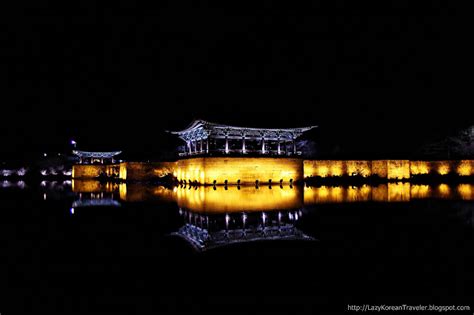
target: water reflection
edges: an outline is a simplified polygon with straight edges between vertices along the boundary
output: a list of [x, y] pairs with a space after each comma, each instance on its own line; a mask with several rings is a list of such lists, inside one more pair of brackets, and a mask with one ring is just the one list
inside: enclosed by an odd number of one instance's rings
[[[312, 231], [309, 236], [299, 229], [301, 218], [305, 216], [305, 209], [324, 204], [362, 203], [366, 202], [389, 203], [399, 203], [430, 199], [470, 201], [474, 200], [474, 184], [462, 184], [450, 185], [446, 184], [428, 185], [397, 182], [371, 186], [367, 185], [355, 186], [316, 186], [312, 187], [290, 186], [269, 186], [253, 187], [247, 186], [211, 187], [213, 186], [167, 188], [162, 186], [145, 185], [138, 183], [104, 183], [97, 181], [72, 180], [72, 183], [42, 182], [40, 186], [48, 192], [52, 190], [58, 191], [60, 186], [70, 187], [73, 195], [70, 211], [73, 215], [79, 207], [116, 206], [138, 202], [146, 202], [161, 205], [168, 203], [179, 212], [184, 224], [172, 234], [184, 239], [196, 249], [200, 251], [235, 243], [268, 240], [314, 240]], [[42, 190], [44, 201], [50, 198]], [[468, 212], [472, 219], [472, 212]]]
[[116, 200], [116, 197], [113, 192], [99, 192], [95, 193], [91, 192], [92, 193], [79, 193], [77, 199], [72, 202], [72, 208], [85, 207], [95, 207], [100, 206], [117, 207], [121, 206], [120, 202]]
[[289, 210], [265, 212], [264, 211], [254, 212], [236, 212], [221, 214], [217, 214], [197, 213], [180, 208], [179, 212], [185, 222], [184, 226], [179, 229], [174, 235], [181, 237], [191, 244], [194, 248], [200, 251], [231, 244], [256, 241], [271, 240], [293, 240], [314, 241], [314, 238], [307, 235], [295, 227], [296, 221], [300, 220], [303, 214], [302, 210]]
[[399, 183], [394, 183], [382, 184], [375, 186], [367, 186], [369, 185], [342, 187], [337, 186], [305, 187], [304, 192], [304, 205], [311, 205], [329, 203], [340, 203], [363, 202], [375, 201], [376, 202], [408, 202], [412, 200], [431, 199], [458, 200], [474, 200], [474, 184], [461, 184], [450, 186], [446, 184], [441, 184], [432, 186], [397, 182]]
[[[95, 192], [113, 192], [120, 200], [128, 202], [138, 202], [149, 201], [177, 203], [179, 207], [188, 209], [195, 212], [208, 213], [220, 213], [246, 211], [268, 211], [294, 209], [302, 208], [306, 205], [311, 205], [333, 203], [376, 202], [408, 202], [413, 200], [430, 199], [455, 200], [474, 200], [474, 184], [466, 183], [453, 185], [443, 184], [432, 185], [403, 183], [402, 182], [382, 184], [374, 186], [365, 185], [359, 186], [316, 186], [312, 187], [288, 186], [256, 187], [246, 186], [213, 187], [209, 186], [195, 187], [182, 187], [166, 188], [162, 186], [144, 185], [137, 183], [128, 184], [122, 183], [103, 183], [96, 181], [82, 181], [73, 180], [72, 189], [74, 193]], [[48, 185], [55, 187], [54, 183]]]
[[226, 189], [225, 187], [198, 187], [190, 189], [182, 188], [176, 188], [175, 193], [176, 201], [179, 207], [188, 209], [195, 212], [210, 213], [221, 213], [245, 211], [249, 212], [256, 211], [269, 211], [295, 209], [303, 208], [303, 188], [294, 186], [292, 189], [289, 186], [270, 189], [266, 187], [257, 188], [249, 186], [241, 187], [235, 186], [231, 186]]
[[24, 189], [27, 187], [25, 181], [21, 180], [18, 181], [2, 180], [0, 182], [0, 188], [15, 188]]

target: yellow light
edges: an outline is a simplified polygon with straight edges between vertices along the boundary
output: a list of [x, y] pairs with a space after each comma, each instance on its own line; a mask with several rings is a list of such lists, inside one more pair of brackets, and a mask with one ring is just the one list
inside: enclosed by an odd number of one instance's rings
[[293, 189], [273, 189], [265, 188], [257, 189], [251, 186], [243, 186], [239, 189], [235, 186], [229, 186], [227, 190], [223, 187], [219, 187], [215, 190], [209, 186], [201, 186], [196, 189], [178, 188], [177, 200], [178, 206], [195, 212], [214, 213], [224, 213], [246, 211], [266, 211], [292, 209], [297, 209], [303, 207], [303, 202], [302, 189], [296, 185]]
[[412, 185], [411, 188], [411, 198], [414, 199], [423, 199], [431, 197], [431, 189], [429, 185]]
[[449, 198], [451, 193], [450, 188], [447, 184], [440, 184], [438, 187], [439, 194], [441, 198]]
[[317, 171], [317, 175], [321, 177], [327, 177], [329, 173], [329, 169], [327, 167], [323, 166], [319, 167], [318, 167]]
[[389, 183], [388, 186], [388, 201], [391, 202], [399, 202], [410, 201], [410, 183], [404, 183], [398, 182], [396, 183]]
[[463, 200], [474, 200], [474, 193], [473, 195], [474, 189], [474, 185], [470, 184], [459, 184], [457, 188], [459, 194]]
[[450, 167], [448, 163], [449, 162], [442, 162], [438, 167], [438, 173], [441, 175], [445, 175], [449, 173], [450, 171]]
[[471, 161], [467, 161], [465, 160], [460, 162], [457, 168], [457, 174], [461, 176], [469, 176], [473, 175], [473, 170], [471, 165]]
[[410, 171], [412, 175], [422, 175], [429, 174], [430, 170], [429, 162], [423, 161], [411, 161], [410, 164]]

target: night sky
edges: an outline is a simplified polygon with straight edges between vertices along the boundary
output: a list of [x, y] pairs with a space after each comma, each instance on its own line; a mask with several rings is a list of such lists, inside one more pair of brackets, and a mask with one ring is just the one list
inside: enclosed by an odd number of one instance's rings
[[148, 157], [173, 144], [162, 130], [181, 130], [195, 118], [246, 126], [289, 127], [315, 124], [321, 126], [314, 137], [324, 148], [336, 147], [353, 156], [407, 156], [423, 144], [473, 124], [474, 118], [468, 111], [472, 103], [471, 83], [472, 79], [471, 19], [459, 2], [433, 1], [423, 3], [391, 4], [387, 2], [382, 6], [360, 7], [353, 1], [330, 1], [331, 8], [315, 3], [306, 7], [277, 6], [266, 0], [245, 8], [223, 2], [193, 4], [177, 1], [156, 1], [153, 7], [138, 6], [134, 2], [81, 6], [60, 7], [42, 1], [35, 7], [10, 7], [1, 9], [0, 92], [2, 115], [1, 151], [2, 157], [27, 156], [35, 152], [64, 150], [70, 139], [74, 138], [82, 149], [120, 149]]

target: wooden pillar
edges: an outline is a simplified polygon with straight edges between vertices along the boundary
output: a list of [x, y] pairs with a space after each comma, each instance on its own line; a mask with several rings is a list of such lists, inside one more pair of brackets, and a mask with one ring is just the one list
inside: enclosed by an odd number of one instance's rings
[[296, 141], [294, 137], [292, 142], [293, 144], [293, 153], [296, 155], [297, 152]]
[[281, 153], [281, 140], [279, 136], [278, 138], [278, 143], [277, 152], [279, 156]]
[[209, 138], [206, 138], [206, 153], [209, 153]]
[[202, 154], [203, 150], [203, 140], [201, 137], [200, 142], [200, 151]]
[[192, 142], [188, 140], [187, 143], [189, 154], [193, 153], [192, 152], [191, 143]]
[[228, 138], [226, 134], [225, 139], [225, 152], [226, 154], [229, 153]]
[[245, 140], [245, 136], [243, 136], [242, 139], [242, 153], [244, 154], [246, 153]]
[[262, 154], [265, 154], [265, 139], [266, 138], [262, 137], [262, 152], [261, 150]]
[[194, 140], [194, 152], [197, 153], [197, 140]]

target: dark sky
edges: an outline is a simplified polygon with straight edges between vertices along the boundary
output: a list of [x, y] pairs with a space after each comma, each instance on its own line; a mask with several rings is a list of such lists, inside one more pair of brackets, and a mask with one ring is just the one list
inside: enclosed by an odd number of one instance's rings
[[422, 3], [417, 1], [359, 7], [355, 1], [330, 1], [331, 8], [315, 2], [304, 7], [277, 6], [268, 1], [254, 1], [254, 7], [242, 7], [237, 1], [234, 6], [224, 1], [212, 3], [205, 1], [192, 4], [179, 1], [155, 1], [154, 6], [138, 6], [135, 2], [80, 5], [67, 1], [62, 8], [42, 0], [33, 7], [10, 7], [1, 9], [0, 99], [2, 111], [2, 156], [47, 150], [60, 150], [73, 137], [82, 149], [121, 149], [137, 152], [157, 152], [169, 141], [161, 135], [164, 129], [182, 129], [194, 118], [199, 118], [242, 125], [282, 127], [318, 124], [320, 128], [316, 138], [322, 143], [338, 145], [348, 152], [389, 155], [409, 153], [423, 143], [474, 123], [474, 118], [468, 111], [472, 103], [470, 90], [472, 79], [472, 27], [467, 8], [460, 7], [461, 2], [431, 1]]

